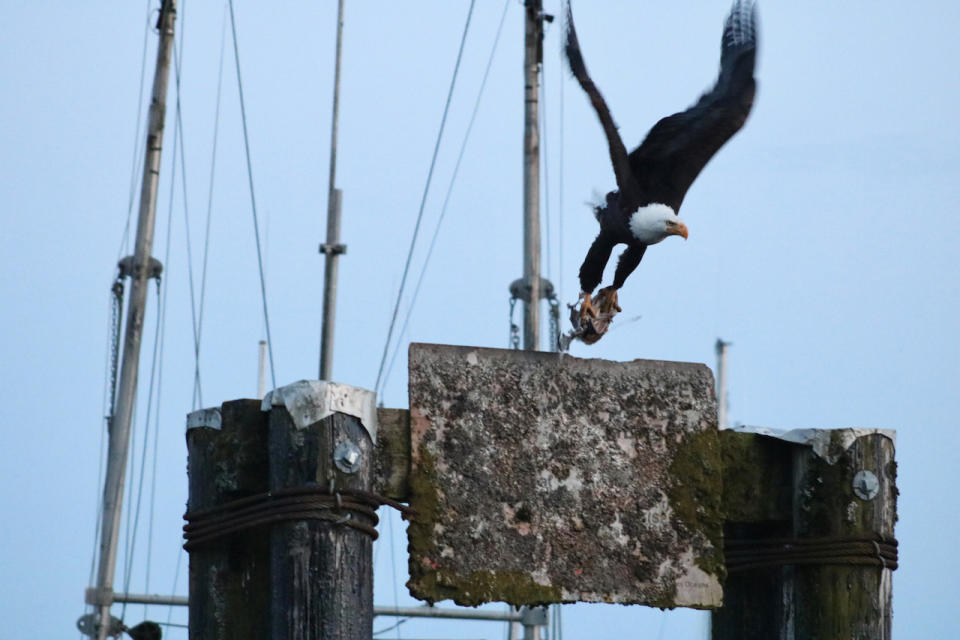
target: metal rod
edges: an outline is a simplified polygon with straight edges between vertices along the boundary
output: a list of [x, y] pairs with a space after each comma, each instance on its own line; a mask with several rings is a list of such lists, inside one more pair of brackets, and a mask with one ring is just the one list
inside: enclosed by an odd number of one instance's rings
[[334, 334], [339, 254], [344, 252], [340, 242], [340, 221], [342, 193], [335, 186], [336, 161], [338, 130], [339, 96], [343, 22], [343, 0], [338, 0], [338, 9], [333, 100], [331, 134], [326, 242], [322, 248], [325, 258], [324, 294], [319, 373], [319, 379], [331, 380], [332, 370]]
[[97, 601], [100, 624], [97, 633], [98, 640], [105, 640], [108, 632], [117, 547], [132, 416], [135, 403], [141, 342], [145, 312], [150, 260], [154, 234], [157, 190], [160, 170], [166, 99], [176, 11], [176, 0], [163, 0], [158, 24], [160, 36], [158, 45], [156, 69], [149, 112], [145, 165], [143, 173], [130, 295], [115, 416], [109, 427], [108, 457], [103, 499], [103, 513], [97, 582]]
[[[467, 609], [457, 609], [430, 607], [374, 607], [374, 616], [397, 617], [454, 619], [511, 622], [521, 622], [523, 618], [521, 612], [501, 612]], [[141, 594], [121, 593], [114, 596], [114, 601], [123, 603], [177, 606], [188, 606], [188, 596], [168, 596]]]
[[727, 396], [727, 356], [730, 342], [726, 342], [718, 338], [715, 345], [717, 358], [717, 373], [718, 377], [717, 384], [718, 412], [718, 428], [723, 429], [727, 428], [728, 415]]
[[528, 301], [524, 301], [524, 350], [539, 350], [540, 266], [539, 173], [539, 125], [538, 120], [539, 73], [542, 60], [542, 0], [526, 0], [524, 67], [524, 93], [525, 107], [524, 114], [523, 173], [524, 204], [523, 211], [523, 224], [524, 278], [530, 294]]
[[478, 610], [440, 608], [424, 606], [408, 608], [396, 607], [374, 607], [374, 616], [435, 618], [513, 622], [519, 622], [523, 619], [520, 612], [498, 612]]
[[258, 373], [257, 396], [258, 399], [262, 399], [265, 394], [265, 386], [266, 380], [265, 376], [266, 370], [267, 344], [265, 340], [260, 340], [258, 344]]
[[169, 596], [146, 594], [119, 593], [114, 595], [114, 601], [122, 603], [135, 604], [161, 605], [174, 606], [188, 606], [188, 596]]

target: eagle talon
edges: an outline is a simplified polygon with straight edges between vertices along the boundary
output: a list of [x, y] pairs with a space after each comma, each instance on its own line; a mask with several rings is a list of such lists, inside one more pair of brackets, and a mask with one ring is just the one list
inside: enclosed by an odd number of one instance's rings
[[592, 303], [591, 296], [588, 292], [581, 295], [582, 302], [579, 314], [581, 326], [585, 325], [589, 319], [595, 319], [597, 316], [597, 311]]
[[598, 299], [599, 312], [605, 314], [609, 314], [614, 310], [617, 312], [622, 312], [622, 308], [618, 304], [618, 291], [612, 287], [607, 287], [600, 290], [597, 297]]

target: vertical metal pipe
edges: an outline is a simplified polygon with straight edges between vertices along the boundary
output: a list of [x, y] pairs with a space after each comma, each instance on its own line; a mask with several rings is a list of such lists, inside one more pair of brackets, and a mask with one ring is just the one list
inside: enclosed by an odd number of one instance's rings
[[521, 608], [521, 623], [523, 627], [523, 640], [540, 640], [541, 636], [541, 627], [547, 625], [547, 607], [533, 607], [525, 606]]
[[260, 340], [258, 346], [258, 373], [257, 396], [258, 399], [262, 399], [265, 394], [265, 375], [267, 351], [267, 344], [265, 340]]
[[542, 0], [525, 0], [526, 14], [525, 29], [524, 80], [525, 116], [524, 120], [523, 169], [524, 207], [523, 213], [524, 241], [524, 277], [530, 296], [524, 305], [524, 350], [539, 350], [540, 263], [539, 178], [539, 130], [538, 117], [539, 73], [542, 60]]
[[326, 242], [321, 249], [325, 256], [324, 294], [319, 373], [319, 379], [330, 380], [332, 373], [333, 349], [338, 267], [338, 259], [343, 250], [340, 240], [340, 218], [342, 193], [335, 186], [337, 142], [338, 133], [339, 96], [343, 22], [343, 0], [338, 0], [338, 9], [333, 100], [331, 134], [331, 149], [330, 156]]
[[728, 410], [727, 403], [727, 355], [728, 349], [731, 343], [724, 341], [718, 338], [715, 345], [717, 358], [717, 373], [718, 377], [717, 384], [718, 414], [718, 426], [721, 430], [727, 428], [727, 414]]
[[149, 112], [146, 154], [141, 191], [129, 303], [115, 416], [110, 427], [107, 467], [104, 488], [96, 599], [100, 622], [97, 635], [100, 640], [105, 640], [108, 633], [120, 519], [132, 417], [135, 402], [140, 351], [148, 285], [148, 274], [154, 234], [157, 190], [160, 170], [166, 99], [176, 11], [176, 0], [164, 0], [158, 24], [160, 36], [158, 45], [156, 69]]

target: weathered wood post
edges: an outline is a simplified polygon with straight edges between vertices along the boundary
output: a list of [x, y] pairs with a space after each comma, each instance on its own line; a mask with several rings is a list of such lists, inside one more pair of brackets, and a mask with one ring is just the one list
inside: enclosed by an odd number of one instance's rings
[[371, 492], [376, 414], [373, 392], [334, 383], [302, 381], [273, 391], [263, 402], [272, 404], [269, 421], [269, 484], [271, 492], [286, 491], [293, 497], [303, 490], [319, 489], [336, 499], [335, 508], [308, 513], [309, 500], [300, 501], [289, 508], [303, 510], [303, 519], [289, 520], [273, 525], [270, 534], [270, 557], [272, 573], [271, 639], [276, 640], [369, 640], [372, 636], [373, 604], [372, 545], [377, 519], [371, 508], [357, 503], [358, 492]]
[[729, 576], [724, 587], [724, 606], [713, 613], [712, 640], [776, 638], [886, 640], [891, 637], [891, 572], [898, 566], [894, 526], [896, 519], [896, 470], [892, 432], [852, 429], [832, 430], [799, 430], [772, 437], [755, 433], [722, 432], [726, 553]]
[[[192, 640], [239, 638], [266, 640], [270, 637], [268, 628], [270, 596], [269, 539], [264, 530], [248, 529], [206, 544], [190, 545], [189, 636]], [[198, 513], [241, 499], [260, 494], [267, 490], [267, 420], [258, 400], [238, 400], [225, 403], [221, 407], [194, 412], [188, 416], [187, 431], [189, 489], [188, 512]]]
[[897, 490], [893, 440], [887, 435], [876, 433], [861, 435], [846, 429], [820, 433], [820, 447], [807, 447], [796, 453], [794, 495], [794, 536], [803, 539], [817, 539], [827, 542], [808, 563], [797, 565], [795, 571], [797, 637], [884, 640], [891, 638], [892, 606], [892, 572], [897, 566], [894, 532]]
[[[191, 414], [188, 418], [188, 469], [190, 480], [185, 546], [190, 552], [190, 638], [206, 640], [252, 639], [257, 640], [368, 640], [372, 635], [372, 541], [375, 536], [376, 508], [383, 500], [373, 494], [374, 448], [377, 420], [373, 392], [334, 383], [302, 381], [273, 391], [263, 400], [240, 400]], [[394, 458], [403, 451], [403, 436], [410, 440], [403, 416], [391, 412], [391, 427], [400, 437], [388, 438], [379, 467], [386, 486], [395, 492], [404, 491], [406, 472]]]

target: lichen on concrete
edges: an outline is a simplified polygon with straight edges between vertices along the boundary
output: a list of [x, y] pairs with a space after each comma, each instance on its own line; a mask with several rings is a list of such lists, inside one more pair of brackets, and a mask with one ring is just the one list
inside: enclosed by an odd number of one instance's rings
[[418, 514], [408, 528], [412, 595], [430, 602], [449, 599], [466, 606], [501, 600], [515, 605], [580, 601], [704, 607], [721, 604], [721, 475], [712, 374], [704, 365], [639, 360], [621, 363], [542, 353], [412, 344], [410, 357], [411, 505]]

